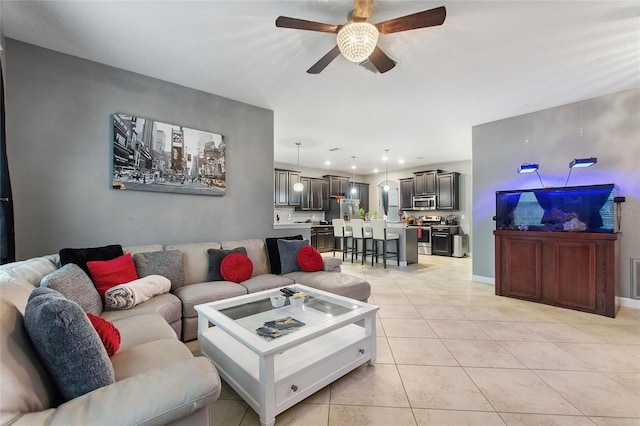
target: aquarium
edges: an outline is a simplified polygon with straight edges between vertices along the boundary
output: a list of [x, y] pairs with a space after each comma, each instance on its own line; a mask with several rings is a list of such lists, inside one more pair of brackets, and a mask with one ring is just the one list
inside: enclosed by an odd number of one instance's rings
[[610, 233], [614, 232], [615, 211], [614, 207], [615, 185], [611, 184], [598, 185], [503, 191], [496, 191], [496, 229], [509, 230], [559, 232], [577, 232]]

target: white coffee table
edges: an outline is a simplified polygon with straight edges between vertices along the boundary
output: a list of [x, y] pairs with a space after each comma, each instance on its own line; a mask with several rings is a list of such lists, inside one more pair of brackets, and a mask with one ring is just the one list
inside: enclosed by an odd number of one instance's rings
[[[195, 306], [198, 316], [198, 338], [200, 351], [211, 359], [225, 381], [259, 414], [261, 425], [273, 426], [277, 415], [366, 362], [372, 365], [375, 361], [376, 347], [375, 314], [379, 307], [297, 284], [288, 286], [309, 296], [301, 307], [284, 306], [279, 308], [272, 307], [269, 296], [282, 295], [279, 288]], [[266, 322], [286, 317], [291, 317], [306, 324], [291, 332], [273, 339], [259, 336], [255, 331]]]

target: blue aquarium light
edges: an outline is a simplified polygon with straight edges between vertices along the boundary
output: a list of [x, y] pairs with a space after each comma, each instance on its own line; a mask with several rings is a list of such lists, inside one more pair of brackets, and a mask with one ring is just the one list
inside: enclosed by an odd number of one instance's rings
[[596, 157], [592, 157], [590, 158], [574, 159], [569, 165], [570, 168], [578, 167], [581, 168], [589, 167], [597, 163], [597, 159]]
[[518, 173], [530, 173], [535, 172], [539, 169], [539, 165], [537, 164], [523, 163], [519, 168], [517, 172]]

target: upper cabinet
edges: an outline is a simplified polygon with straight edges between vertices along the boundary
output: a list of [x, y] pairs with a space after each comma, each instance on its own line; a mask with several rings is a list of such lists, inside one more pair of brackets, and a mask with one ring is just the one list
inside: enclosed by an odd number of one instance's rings
[[300, 193], [293, 190], [294, 184], [300, 181], [300, 174], [297, 172], [276, 169], [274, 172], [274, 206], [299, 206], [300, 202]]
[[325, 175], [324, 178], [327, 179], [329, 187], [329, 196], [331, 197], [346, 196], [350, 189], [350, 181], [348, 177], [337, 176], [331, 175]]
[[440, 170], [429, 170], [431, 171], [414, 172], [415, 175], [414, 180], [414, 195], [422, 196], [426, 196], [437, 195], [437, 185], [436, 178]]
[[303, 184], [303, 189], [301, 196], [300, 204], [297, 210], [310, 210], [317, 211], [328, 210], [330, 205], [329, 202], [330, 199], [329, 194], [329, 183], [324, 179], [301, 177], [301, 181]]
[[408, 178], [404, 179], [400, 179], [400, 210], [411, 210], [413, 207], [414, 185], [414, 178]]
[[459, 210], [459, 173], [455, 172], [449, 172], [447, 173], [440, 173], [436, 175], [437, 183], [437, 210]]

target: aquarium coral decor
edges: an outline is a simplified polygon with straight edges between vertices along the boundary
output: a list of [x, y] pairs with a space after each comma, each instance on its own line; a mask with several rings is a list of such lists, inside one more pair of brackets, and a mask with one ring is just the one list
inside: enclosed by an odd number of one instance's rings
[[615, 185], [611, 184], [599, 185], [535, 189], [528, 190], [496, 191], [496, 229], [505, 229], [529, 231], [560, 232], [581, 232], [614, 233], [614, 197]]

